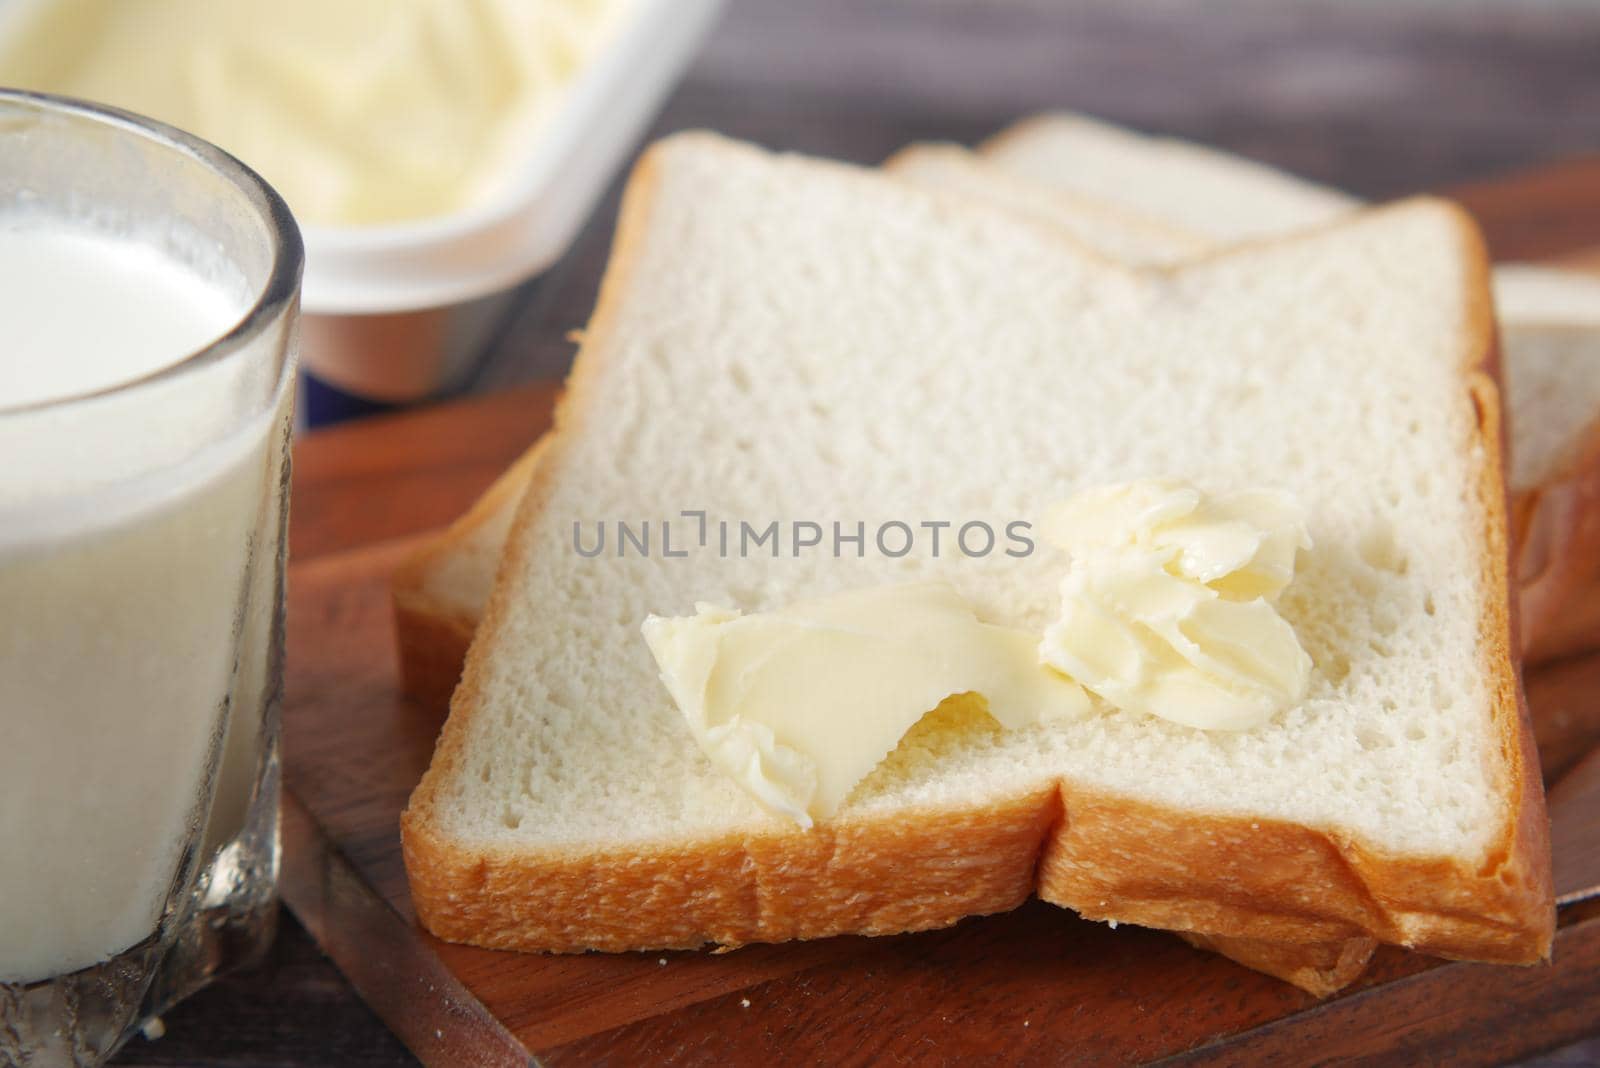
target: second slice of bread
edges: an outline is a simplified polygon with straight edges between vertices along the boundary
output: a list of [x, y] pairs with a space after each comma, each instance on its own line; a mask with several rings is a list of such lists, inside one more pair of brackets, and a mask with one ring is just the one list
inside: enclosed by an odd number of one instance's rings
[[[842, 166], [769, 154], [694, 134], [654, 148], [630, 184], [614, 261], [547, 453], [538, 464], [436, 755], [402, 822], [417, 914], [442, 938], [523, 949], [646, 948], [912, 930], [1014, 905], [1035, 888], [1088, 916], [1242, 938], [1309, 940], [1366, 935], [1447, 955], [1526, 962], [1546, 953], [1552, 923], [1542, 802], [1510, 657], [1497, 392], [1483, 369], [1492, 336], [1483, 253], [1469, 222], [1449, 205], [1423, 201], [1365, 214], [1322, 233], [1223, 255], [1170, 272], [1130, 272], [1026, 224]], [[702, 758], [657, 678], [637, 627], [647, 613], [681, 614], [703, 599], [756, 611], [851, 586], [935, 576], [952, 581], [989, 621], [1041, 630], [1053, 614], [1059, 559], [581, 557], [572, 550], [573, 523], [672, 517], [687, 507], [734, 519], [1023, 518], [1087, 485], [1154, 474], [1189, 478], [1202, 486], [1277, 485], [1306, 502], [1317, 547], [1283, 604], [1317, 665], [1309, 699], [1257, 732], [1213, 735], [1104, 709], [1082, 723], [1009, 733], [933, 724], [902, 745], [828, 824], [804, 833], [768, 815]]]

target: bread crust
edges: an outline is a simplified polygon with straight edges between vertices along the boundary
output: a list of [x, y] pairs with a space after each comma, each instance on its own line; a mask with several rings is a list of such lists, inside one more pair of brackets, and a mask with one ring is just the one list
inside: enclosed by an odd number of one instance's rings
[[[1547, 956], [1554, 924], [1545, 815], [1526, 711], [1512, 660], [1500, 408], [1495, 382], [1486, 257], [1471, 220], [1452, 207], [1465, 249], [1473, 311], [1463, 389], [1479, 413], [1472, 446], [1478, 455], [1476, 492], [1485, 529], [1481, 651], [1492, 696], [1493, 723], [1504, 765], [1503, 822], [1483, 863], [1473, 870], [1450, 858], [1395, 856], [1343, 833], [1272, 821], [1207, 816], [1059, 782], [976, 810], [930, 811], [870, 819], [846, 815], [824, 827], [638, 848], [533, 854], [522, 850], [466, 847], [435, 830], [442, 792], [462, 763], [467, 729], [491, 670], [492, 639], [507, 608], [508, 582], [497, 583], [432, 763], [401, 819], [404, 854], [418, 916], [440, 938], [520, 950], [636, 949], [753, 942], [920, 929], [954, 923], [961, 915], [1010, 908], [1035, 888], [1040, 896], [1090, 916], [1232, 939], [1299, 941], [1376, 938], [1447, 956], [1527, 964]], [[660, 145], [645, 154], [626, 189], [613, 257], [588, 336], [515, 522], [518, 531], [543, 509], [573, 430], [580, 427], [597, 358], [584, 353], [605, 350], [638, 260], [638, 243], [659, 185]], [[512, 535], [501, 566], [502, 577], [526, 566], [526, 541]]]
[[1598, 416], [1560, 467], [1558, 476], [1520, 495], [1512, 504], [1512, 522], [1517, 548], [1516, 567], [1519, 578], [1524, 660], [1529, 666], [1600, 648], [1600, 420]]
[[1301, 943], [1207, 935], [1189, 932], [1180, 935], [1186, 942], [1200, 949], [1220, 954], [1248, 967], [1284, 980], [1318, 997], [1328, 997], [1347, 986], [1362, 974], [1379, 944], [1371, 938], [1357, 938], [1328, 942]]
[[440, 938], [502, 949], [566, 952], [691, 948], [816, 938], [842, 933], [884, 935], [950, 926], [966, 916], [1009, 911], [1030, 896], [1039, 846], [1058, 817], [1056, 791], [1047, 783], [1030, 792], [979, 808], [929, 811], [919, 817], [835, 820], [805, 835], [784, 830], [649, 847], [551, 854], [535, 859], [523, 853], [487, 849], [467, 851], [437, 837], [410, 809], [402, 821], [404, 854], [418, 918]]
[[419, 591], [392, 587], [393, 616], [403, 692], [430, 708], [446, 708], [458, 682], [476, 627], [471, 619], [440, 604]]
[[546, 439], [542, 437], [501, 474], [464, 514], [443, 531], [418, 546], [399, 563], [391, 579], [390, 587], [403, 691], [434, 708], [446, 708], [463, 671], [467, 653], [479, 623], [477, 616], [447, 603], [428, 591], [428, 575], [440, 560], [462, 549], [482, 526], [505, 507], [512, 506], [525, 491], [542, 456]]
[[1063, 118], [1059, 112], [1040, 112], [1015, 121], [980, 142], [972, 151], [982, 156], [992, 156], [1010, 151], [1013, 143], [1025, 143], [1038, 137], [1048, 136], [1050, 129]]

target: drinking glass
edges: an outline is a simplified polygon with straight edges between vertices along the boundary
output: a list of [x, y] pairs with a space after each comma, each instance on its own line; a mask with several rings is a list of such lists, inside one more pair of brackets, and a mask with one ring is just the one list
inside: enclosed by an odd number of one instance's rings
[[[9, 219], [39, 230], [56, 224], [154, 247], [235, 294], [244, 316], [220, 338], [133, 382], [10, 408], [0, 394], [0, 1064], [97, 1065], [146, 1020], [222, 972], [260, 956], [274, 934], [278, 861], [279, 707], [282, 684], [286, 500], [302, 246], [284, 202], [250, 170], [215, 147], [160, 124], [105, 107], [0, 89], [0, 253]], [[117, 323], [105, 322], [106, 344], [115, 345]], [[0, 345], [21, 325], [0, 323]], [[83, 317], [104, 313], [86, 300]]]

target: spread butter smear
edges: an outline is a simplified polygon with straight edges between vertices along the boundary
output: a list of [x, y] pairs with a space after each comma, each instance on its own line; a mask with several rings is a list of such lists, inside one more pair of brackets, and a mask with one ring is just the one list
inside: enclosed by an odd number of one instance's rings
[[1062, 615], [1045, 633], [1040, 657], [1113, 706], [1204, 729], [1247, 730], [1302, 699], [1309, 683], [1310, 661], [1291, 626], [1274, 605], [1293, 577], [1297, 550], [1311, 546], [1302, 515], [1287, 496], [1258, 490], [1204, 498], [1194, 487], [1174, 481], [1150, 480], [1088, 490], [1048, 513], [1042, 535], [1069, 553], [1072, 563], [1062, 583]]
[[1301, 513], [1283, 494], [1255, 490], [1206, 498], [1186, 483], [1153, 480], [1105, 487], [1080, 494], [1048, 513], [1042, 534], [1071, 557], [1062, 589], [1062, 616], [1043, 635], [981, 622], [955, 588], [941, 582], [873, 587], [827, 596], [752, 616], [701, 602], [694, 617], [648, 617], [642, 629], [663, 681], [703, 752], [768, 810], [807, 827], [830, 816], [922, 717], [954, 694], [979, 693], [995, 721], [1009, 729], [1088, 715], [1093, 693], [1107, 705], [1204, 729], [1249, 730], [1305, 696], [1311, 662], [1274, 603], [1294, 576], [1296, 552], [1311, 546]]
[[972, 692], [984, 695], [991, 715], [1006, 728], [1087, 714], [1091, 703], [1081, 688], [1039, 662], [1037, 634], [980, 622], [960, 594], [944, 583], [922, 583], [868, 588], [797, 603], [773, 612], [747, 615], [701, 603], [693, 617], [648, 617], [642, 630], [667, 687], [705, 754], [769, 810], [806, 826], [834, 814], [851, 790], [889, 754], [913, 725], [948, 696]]

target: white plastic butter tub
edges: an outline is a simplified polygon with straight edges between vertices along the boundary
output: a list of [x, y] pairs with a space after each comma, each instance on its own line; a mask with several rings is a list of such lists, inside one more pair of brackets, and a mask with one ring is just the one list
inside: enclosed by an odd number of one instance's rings
[[611, 38], [573, 79], [557, 108], [533, 135], [528, 151], [499, 196], [452, 215], [412, 223], [362, 228], [306, 227], [307, 265], [303, 295], [302, 362], [313, 374], [339, 388], [377, 401], [402, 402], [424, 398], [457, 384], [509, 309], [510, 290], [550, 266], [566, 251], [606, 187], [711, 28], [723, 0], [634, 0], [635, 6]]
[[[546, 269], [566, 251], [619, 167], [635, 145], [713, 23], [723, 0], [630, 0], [616, 27], [562, 89], [553, 107], [529, 133], [526, 147], [512, 156], [494, 190], [462, 210], [417, 221], [370, 226], [302, 226], [307, 254], [303, 293], [301, 363], [318, 379], [366, 399], [397, 403], [422, 399], [456, 386], [510, 310], [511, 290]], [[43, 6], [71, 0], [0, 0], [0, 38], [16, 31]]]

